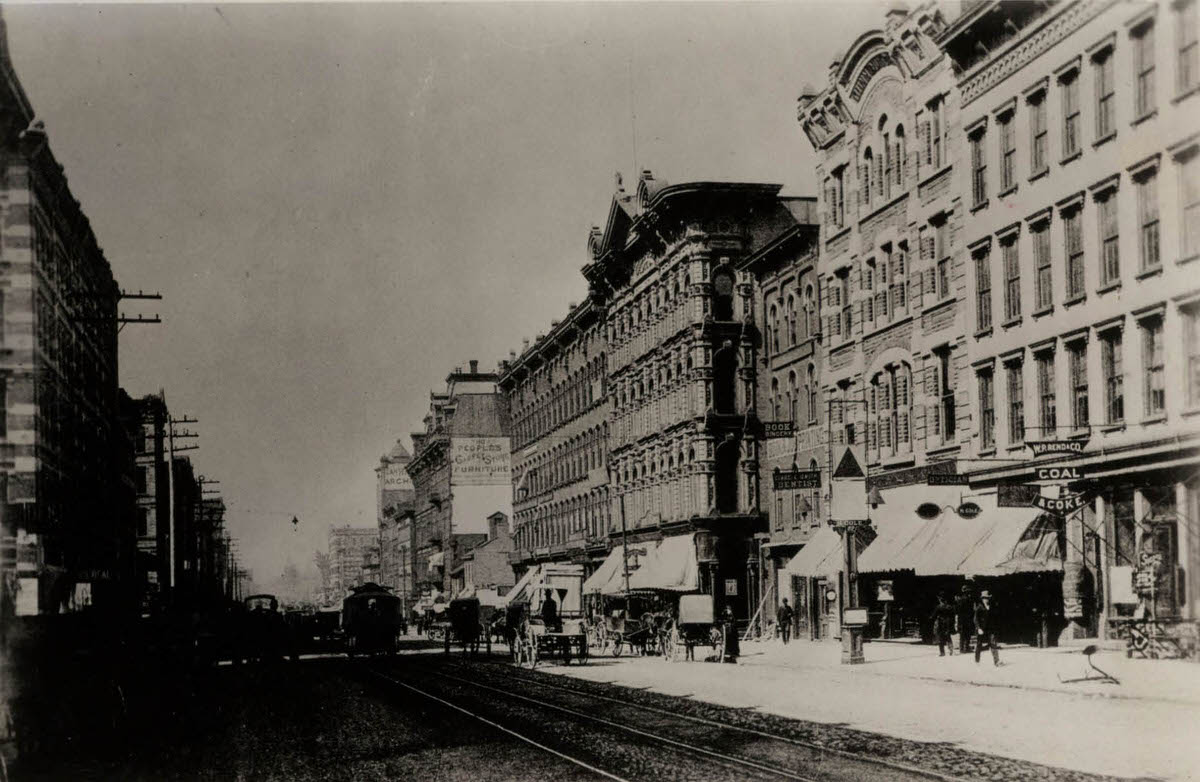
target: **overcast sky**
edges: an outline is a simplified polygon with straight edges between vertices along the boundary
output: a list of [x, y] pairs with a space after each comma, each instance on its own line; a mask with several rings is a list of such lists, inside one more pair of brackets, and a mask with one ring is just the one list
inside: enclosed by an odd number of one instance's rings
[[794, 116], [802, 84], [824, 85], [829, 61], [863, 31], [883, 24], [883, 4], [703, 4], [6, 6], [11, 55], [20, 78], [122, 287], [161, 291], [166, 299], [141, 308], [164, 316], [160, 326], [127, 326], [120, 336], [121, 383], [135, 396], [164, 389], [173, 413], [198, 417], [201, 449], [190, 454], [199, 472], [219, 480], [244, 561], [264, 580], [278, 575], [288, 558], [306, 567], [332, 524], [374, 525], [374, 466], [397, 438], [420, 427], [431, 388], [441, 387], [449, 370], [475, 357], [488, 369], [584, 296], [583, 265], [588, 228], [605, 220], [617, 170], [631, 187], [638, 167], [673, 182], [702, 179], [778, 182], [792, 194], [815, 195], [811, 152]]

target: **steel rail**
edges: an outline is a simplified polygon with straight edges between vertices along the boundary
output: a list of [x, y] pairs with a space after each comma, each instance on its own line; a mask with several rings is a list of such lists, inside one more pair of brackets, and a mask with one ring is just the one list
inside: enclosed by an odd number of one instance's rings
[[628, 780], [593, 766], [581, 760], [554, 749], [518, 732], [442, 698], [375, 670], [362, 666], [366, 671], [394, 686], [402, 687], [457, 711], [516, 738], [528, 744], [615, 782], [630, 782]]
[[[714, 727], [737, 731], [826, 753], [850, 760], [868, 763], [885, 768], [944, 782], [964, 782], [963, 778], [894, 761], [855, 753], [792, 737], [785, 736], [717, 720], [672, 711], [658, 707], [585, 691], [578, 688], [547, 682], [523, 675], [511, 675], [524, 683], [605, 701]], [[458, 668], [468, 667], [456, 662]]]
[[[816, 778], [804, 776], [795, 772], [698, 746], [594, 715], [582, 712], [557, 704], [523, 695], [432, 669], [422, 667], [409, 669], [434, 675], [538, 706], [561, 712], [582, 720], [593, 722], [683, 750], [695, 756], [706, 756], [733, 768], [748, 769], [798, 782], [822, 782]], [[624, 705], [641, 707], [637, 704], [621, 701], [613, 701]], [[719, 723], [712, 723], [720, 727], [728, 727]], [[678, 716], [664, 711], [660, 713]]]

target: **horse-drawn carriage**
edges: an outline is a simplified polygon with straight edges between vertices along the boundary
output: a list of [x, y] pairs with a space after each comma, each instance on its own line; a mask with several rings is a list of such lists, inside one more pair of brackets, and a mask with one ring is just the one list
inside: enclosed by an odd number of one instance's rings
[[464, 653], [477, 654], [481, 641], [485, 644], [487, 653], [491, 654], [491, 635], [489, 631], [495, 609], [491, 606], [483, 605], [477, 597], [457, 598], [450, 602], [445, 614], [447, 620], [443, 627], [444, 652], [449, 653], [453, 644], [461, 644]]
[[680, 595], [678, 618], [670, 621], [664, 629], [661, 649], [664, 659], [675, 662], [687, 659], [694, 659], [694, 647], [699, 646], [710, 646], [715, 655], [722, 644], [724, 636], [714, 620], [713, 602], [711, 595]]
[[586, 622], [581, 618], [558, 619], [556, 609], [542, 611], [540, 615], [533, 615], [532, 606], [536, 601], [545, 609], [548, 602], [552, 605], [562, 605], [566, 597], [567, 589], [541, 585], [530, 590], [533, 600], [509, 602], [506, 611], [507, 632], [513, 663], [535, 668], [539, 661], [557, 657], [565, 664], [570, 664], [571, 660], [585, 661], [589, 655]]

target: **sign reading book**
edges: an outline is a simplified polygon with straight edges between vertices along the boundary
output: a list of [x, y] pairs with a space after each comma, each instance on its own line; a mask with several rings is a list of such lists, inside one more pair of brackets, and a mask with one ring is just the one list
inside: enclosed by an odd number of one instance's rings
[[795, 433], [795, 425], [794, 421], [763, 421], [764, 431], [764, 437], [768, 439], [793, 437]]

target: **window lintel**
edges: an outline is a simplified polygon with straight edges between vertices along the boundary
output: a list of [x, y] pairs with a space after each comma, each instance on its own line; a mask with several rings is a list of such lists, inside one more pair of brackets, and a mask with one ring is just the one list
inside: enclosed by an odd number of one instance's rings
[[1081, 190], [1076, 192], [1072, 193], [1056, 202], [1056, 206], [1060, 212], [1070, 211], [1078, 208], [1082, 206], [1085, 193]]
[[1109, 33], [1095, 43], [1088, 47], [1085, 51], [1089, 58], [1093, 60], [1099, 60], [1112, 52], [1115, 46], [1116, 38], [1116, 32], [1114, 31]]
[[1022, 93], [1027, 102], [1037, 100], [1043, 97], [1048, 87], [1048, 77], [1043, 76], [1024, 89]]
[[1105, 177], [1088, 186], [1088, 190], [1094, 195], [1092, 197], [1103, 196], [1117, 189], [1120, 181], [1120, 172]]
[[1065, 63], [1057, 67], [1054, 71], [1055, 79], [1061, 82], [1069, 79], [1078, 75], [1080, 68], [1081, 59], [1080, 55], [1076, 55]]
[[1018, 220], [997, 230], [995, 233], [997, 240], [1002, 243], [1015, 239], [1019, 233], [1021, 226], [1021, 221]]
[[1133, 178], [1137, 178], [1145, 175], [1158, 168], [1161, 152], [1155, 152], [1127, 167], [1127, 170]]
[[1016, 96], [1012, 96], [998, 105], [992, 110], [992, 114], [999, 119], [1004, 119], [1006, 115], [1009, 115], [1015, 111], [1017, 100]]
[[1052, 214], [1052, 208], [1048, 206], [1037, 210], [1026, 217], [1024, 221], [1032, 226], [1038, 226], [1045, 222], [1049, 222]]

